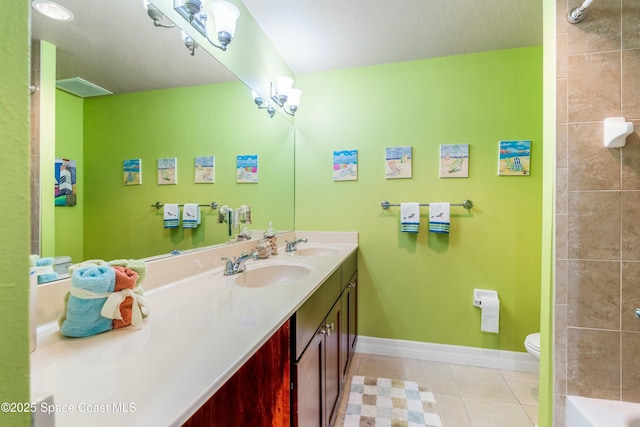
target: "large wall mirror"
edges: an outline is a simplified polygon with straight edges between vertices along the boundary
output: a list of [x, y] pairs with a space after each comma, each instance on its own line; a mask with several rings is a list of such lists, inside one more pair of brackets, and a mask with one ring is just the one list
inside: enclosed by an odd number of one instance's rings
[[[206, 206], [201, 207], [201, 222], [197, 229], [164, 228], [163, 210], [151, 206], [157, 203], [195, 203], [207, 205], [213, 202], [235, 208], [245, 205], [251, 206], [251, 229], [263, 230], [271, 220], [279, 231], [294, 229], [294, 131], [291, 123], [277, 114], [272, 118], [252, 102], [250, 89], [201, 48], [191, 56], [182, 39], [179, 28], [154, 27], [141, 1], [117, 0], [90, 3], [85, 0], [57, 0], [74, 14], [72, 22], [56, 22], [32, 12], [32, 38], [55, 46], [55, 80], [79, 77], [115, 93], [111, 95], [81, 98], [55, 89], [55, 107], [43, 105], [42, 114], [55, 114], [55, 149], [44, 162], [54, 162], [57, 157], [76, 161], [76, 206], [57, 206], [49, 211], [44, 204], [54, 203], [54, 176], [40, 178], [42, 243], [42, 256], [71, 256], [73, 263], [88, 259], [143, 258], [223, 243], [230, 239], [228, 224], [218, 223], [218, 211]], [[257, 183], [237, 182], [237, 156], [258, 155]], [[215, 156], [214, 183], [196, 183], [196, 158]], [[165, 184], [162, 172], [158, 168], [158, 159], [177, 159], [177, 183]], [[140, 158], [142, 168], [140, 184], [127, 182], [122, 162]]]

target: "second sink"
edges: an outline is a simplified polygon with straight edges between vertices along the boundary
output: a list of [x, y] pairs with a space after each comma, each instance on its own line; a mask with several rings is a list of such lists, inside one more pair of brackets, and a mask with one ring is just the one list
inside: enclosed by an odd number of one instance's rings
[[305, 278], [311, 273], [311, 268], [305, 265], [291, 264], [270, 264], [252, 268], [238, 275], [234, 281], [236, 285], [244, 287], [262, 287], [292, 283]]

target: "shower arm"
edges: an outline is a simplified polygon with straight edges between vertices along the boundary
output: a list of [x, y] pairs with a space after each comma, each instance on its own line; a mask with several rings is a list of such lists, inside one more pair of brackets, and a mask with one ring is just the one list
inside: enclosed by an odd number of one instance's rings
[[587, 9], [591, 4], [593, 0], [585, 0], [581, 6], [572, 9], [568, 14], [567, 19], [569, 23], [574, 24], [581, 22], [585, 17], [587, 13]]

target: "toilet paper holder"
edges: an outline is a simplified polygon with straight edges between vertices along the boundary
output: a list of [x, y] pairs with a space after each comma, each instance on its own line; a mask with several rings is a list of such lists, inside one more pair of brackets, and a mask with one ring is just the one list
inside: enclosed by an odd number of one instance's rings
[[474, 289], [473, 298], [473, 305], [476, 307], [482, 307], [481, 302], [483, 297], [484, 298], [496, 297], [498, 296], [497, 291], [493, 290], [478, 289]]

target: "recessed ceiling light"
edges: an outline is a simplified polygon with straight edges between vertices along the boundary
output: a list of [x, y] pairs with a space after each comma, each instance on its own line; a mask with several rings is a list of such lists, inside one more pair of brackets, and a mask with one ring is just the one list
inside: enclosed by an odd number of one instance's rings
[[54, 20], [67, 22], [73, 20], [74, 16], [69, 10], [62, 6], [52, 1], [48, 0], [32, 0], [32, 7], [38, 12]]

